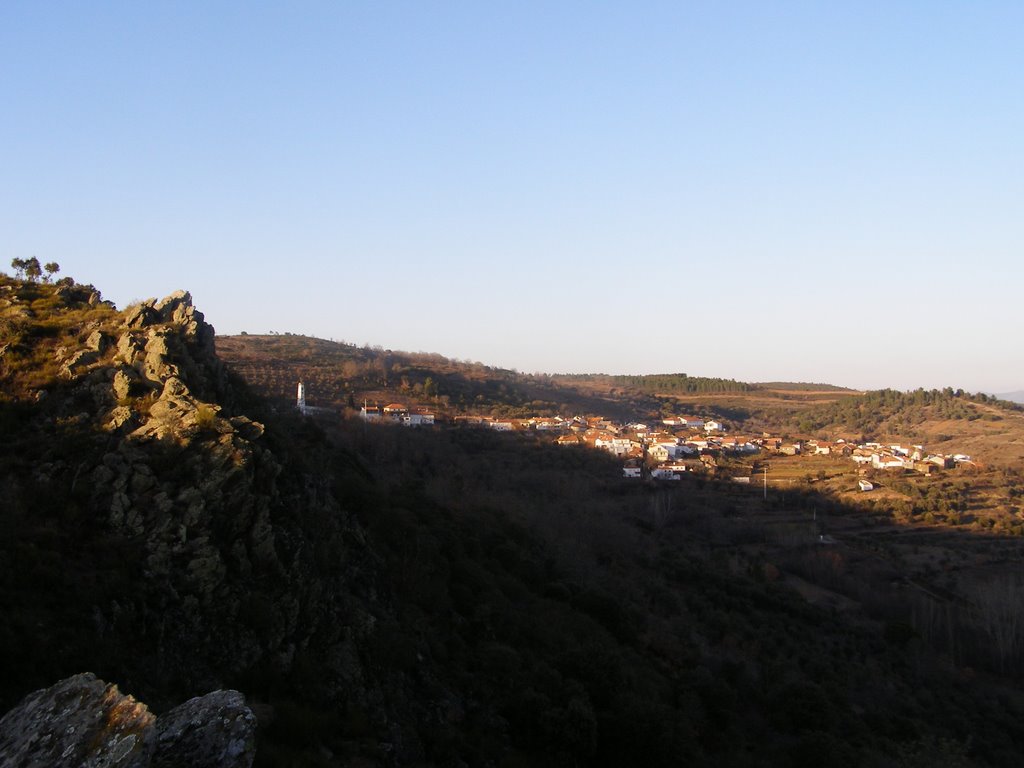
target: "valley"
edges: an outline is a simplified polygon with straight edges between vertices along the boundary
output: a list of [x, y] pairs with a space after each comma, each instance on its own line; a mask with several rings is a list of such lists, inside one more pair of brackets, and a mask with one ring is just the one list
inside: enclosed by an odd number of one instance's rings
[[[1023, 483], [1010, 455], [986, 460], [986, 445], [1014, 440], [1018, 412], [965, 394], [861, 394], [818, 386], [758, 385], [684, 376], [576, 381], [297, 337], [218, 337], [185, 291], [118, 311], [91, 286], [0, 278], [0, 478], [6, 503], [0, 511], [0, 704], [7, 709], [28, 692], [87, 670], [146, 700], [156, 715], [193, 696], [228, 687], [243, 693], [256, 721], [255, 765], [463, 766], [778, 765], [1017, 765], [1024, 750], [1024, 640], [1018, 511]], [[631, 447], [639, 418], [682, 432], [681, 417], [723, 422], [711, 436], [771, 434], [783, 445], [876, 437], [889, 446], [933, 433], [929, 414], [945, 415], [937, 446], [977, 445], [968, 464], [932, 474], [870, 470], [864, 476], [842, 455], [708, 454], [716, 463], [667, 482], [623, 477], [624, 455], [557, 443], [557, 436], [616, 429]], [[437, 415], [437, 426], [414, 428], [360, 418], [364, 401]], [[561, 414], [578, 416], [577, 430], [543, 430]], [[306, 382], [307, 416], [294, 407], [298, 381]], [[505, 432], [481, 426], [485, 419], [517, 426]], [[855, 490], [861, 476], [878, 485], [870, 492]]]

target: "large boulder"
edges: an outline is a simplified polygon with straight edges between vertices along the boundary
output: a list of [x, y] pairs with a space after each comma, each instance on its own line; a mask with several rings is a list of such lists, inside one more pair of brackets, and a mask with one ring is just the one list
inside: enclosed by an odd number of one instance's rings
[[130, 306], [124, 312], [124, 317], [123, 324], [126, 329], [140, 329], [154, 324], [160, 320], [160, 313], [154, 308], [155, 300], [150, 299]]
[[196, 342], [201, 346], [212, 345], [214, 335], [212, 327], [205, 323], [204, 315], [194, 307], [190, 293], [182, 289], [166, 297], [155, 304], [155, 309], [160, 315], [163, 322], [179, 326], [188, 340]]
[[151, 765], [155, 768], [177, 768], [184, 765], [193, 768], [248, 768], [252, 764], [255, 751], [255, 732], [256, 720], [240, 692], [219, 690], [190, 700], [161, 716], [157, 722], [157, 749]]
[[157, 719], [142, 702], [120, 693], [116, 685], [108, 684], [85, 672], [30, 694], [0, 720], [0, 768], [42, 767], [53, 768], [165, 768], [185, 766], [192, 768], [250, 768], [254, 759], [256, 719], [239, 691], [218, 691], [188, 701]]
[[106, 334], [98, 330], [94, 330], [86, 340], [86, 347], [90, 350], [101, 354], [105, 354], [110, 345], [110, 337]]
[[90, 366], [98, 360], [100, 356], [98, 352], [87, 350], [81, 350], [72, 354], [63, 364], [59, 373], [63, 377], [69, 379], [75, 379], [80, 375]]
[[176, 377], [180, 374], [178, 367], [170, 362], [173, 355], [171, 347], [176, 342], [172, 330], [165, 328], [150, 331], [145, 348], [145, 358], [142, 373], [144, 377], [157, 384], [162, 383], [170, 377]]
[[51, 766], [55, 768], [137, 768], [149, 765], [156, 739], [155, 718], [142, 703], [120, 693], [115, 685], [106, 684], [90, 673], [84, 673], [66, 679], [49, 688], [33, 692], [0, 720], [0, 768], [13, 768], [23, 766]]

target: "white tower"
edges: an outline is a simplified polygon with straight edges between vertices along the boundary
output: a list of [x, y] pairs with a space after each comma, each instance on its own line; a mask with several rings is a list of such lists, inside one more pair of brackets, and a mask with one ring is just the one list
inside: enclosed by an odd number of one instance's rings
[[306, 409], [305, 394], [305, 390], [304, 383], [300, 382], [299, 381], [297, 389], [297, 407], [300, 412], [305, 413]]

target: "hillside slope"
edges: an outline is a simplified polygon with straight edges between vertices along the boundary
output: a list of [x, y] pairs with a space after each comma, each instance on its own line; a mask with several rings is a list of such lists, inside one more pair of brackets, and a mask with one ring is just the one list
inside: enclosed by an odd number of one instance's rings
[[268, 336], [251, 335], [218, 337], [218, 352], [258, 393], [280, 402], [294, 402], [296, 382], [306, 382], [309, 403], [339, 409], [361, 405], [364, 400], [385, 403], [400, 399], [456, 412], [479, 412], [484, 410], [495, 415], [512, 416], [600, 413], [620, 418], [656, 411], [656, 400], [637, 391], [633, 397], [599, 395], [568, 386], [550, 376], [526, 374], [467, 361], [456, 361], [437, 354], [397, 352], [380, 348], [362, 347], [310, 337], [285, 334]]
[[973, 394], [949, 388], [943, 390], [918, 390], [907, 392], [880, 390], [843, 398], [808, 409], [794, 418], [794, 426], [805, 433], [835, 436], [861, 435], [883, 440], [901, 440], [911, 443], [925, 443], [932, 450], [966, 453], [987, 464], [1016, 467], [1024, 458], [1024, 406], [980, 394]]
[[[257, 762], [265, 765], [610, 766], [633, 765], [1017, 765], [1024, 754], [1024, 711], [1018, 659], [1006, 666], [1004, 681], [958, 668], [905, 625], [813, 606], [778, 579], [778, 569], [742, 544], [765, 538], [741, 513], [750, 504], [747, 492], [701, 479], [672, 490], [621, 483], [617, 463], [601, 455], [483, 430], [408, 430], [339, 419], [309, 420], [255, 398], [220, 361], [213, 331], [184, 292], [118, 312], [83, 287], [38, 285], [4, 279], [0, 281], [0, 488], [0, 607], [0, 709], [63, 676], [89, 670], [160, 707], [218, 686], [244, 691], [259, 719]], [[779, 504], [836, 506], [808, 494], [780, 497]], [[799, 555], [813, 561], [819, 553], [812, 542]]]
[[345, 691], [346, 700], [385, 702], [386, 697], [364, 679], [360, 647], [378, 616], [388, 614], [386, 598], [373, 595], [379, 572], [357, 526], [327, 491], [329, 483], [304, 456], [304, 428], [277, 431], [278, 441], [264, 436], [264, 426], [241, 413], [245, 392], [233, 383], [214, 352], [213, 331], [183, 292], [118, 313], [87, 290], [3, 281], [2, 318], [4, 325], [0, 420], [5, 438], [0, 455], [4, 499], [0, 587], [6, 619], [0, 631], [3, 666], [0, 699], [7, 705], [22, 693], [74, 672], [92, 670], [158, 705], [229, 683], [274, 697], [294, 697], [296, 664], [314, 665], [320, 670], [300, 695], [313, 701]]
[[1024, 460], [1024, 410], [1012, 403], [952, 389], [903, 393], [887, 390], [860, 392], [824, 384], [765, 383], [755, 384], [681, 374], [636, 376], [525, 374], [425, 353], [406, 353], [286, 334], [282, 335], [218, 337], [218, 354], [257, 392], [285, 407], [294, 402], [297, 382], [305, 381], [309, 403], [342, 411], [368, 402], [417, 404], [457, 415], [467, 413], [500, 417], [599, 415], [622, 421], [641, 421], [685, 413], [724, 420], [734, 432], [787, 434], [790, 438], [871, 439], [887, 442], [926, 443], [930, 449], [973, 455], [986, 464], [1007, 466]]

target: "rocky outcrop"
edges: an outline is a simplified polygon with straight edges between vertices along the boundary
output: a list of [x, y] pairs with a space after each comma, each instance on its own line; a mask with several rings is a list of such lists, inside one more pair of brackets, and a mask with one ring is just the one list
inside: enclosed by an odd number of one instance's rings
[[[36, 675], [46, 659], [73, 659], [84, 668], [103, 668], [135, 686], [145, 684], [162, 705], [193, 692], [238, 685], [262, 700], [270, 689], [356, 711], [383, 734], [394, 729], [386, 698], [366, 664], [379, 618], [389, 612], [377, 562], [353, 513], [341, 506], [332, 485], [349, 464], [333, 466], [318, 436], [288, 429], [299, 425], [264, 408], [258, 412], [282, 421], [270, 431], [239, 406], [248, 396], [234, 385], [216, 354], [213, 331], [183, 291], [161, 300], [144, 301], [120, 313], [108, 307], [88, 308], [83, 297], [70, 299], [59, 315], [26, 317], [24, 339], [53, 339], [44, 349], [48, 378], [33, 376], [25, 391], [17, 442], [6, 445], [11, 471], [0, 477], [5, 502], [31, 532], [30, 521], [46, 520], [45, 559], [37, 567], [48, 578], [29, 582], [24, 594], [51, 594], [30, 629], [0, 622], [0, 647], [14, 648], [8, 669], [30, 658], [17, 682], [0, 680], [7, 701], [42, 682]], [[179, 721], [165, 715], [155, 726], [159, 743], [202, 736], [203, 726], [183, 708]], [[217, 697], [225, 715], [216, 721], [229, 738], [218, 760], [243, 755], [227, 699]], [[4, 559], [17, 537], [0, 537], [0, 580], [12, 572]], [[149, 749], [149, 729], [140, 730], [131, 750]], [[174, 756], [160, 764], [152, 752], [150, 765], [200, 765]], [[40, 351], [13, 337], [11, 349], [19, 355]], [[33, 328], [37, 321], [58, 329], [45, 337]], [[93, 764], [72, 748], [76, 765]], [[3, 743], [0, 756], [15, 747]]]
[[248, 768], [252, 764], [255, 751], [254, 737], [256, 718], [246, 704], [243, 695], [236, 691], [216, 691], [201, 697], [194, 698], [163, 715], [156, 722], [157, 740], [155, 752], [151, 765], [155, 768], [177, 768], [182, 765], [195, 768]]
[[91, 674], [85, 672], [30, 694], [0, 720], [0, 768], [27, 766], [47, 766], [53, 768], [167, 768], [184, 765], [193, 768], [249, 768], [254, 760], [256, 718], [237, 691], [218, 691], [190, 700], [157, 719], [145, 705]]
[[154, 717], [145, 706], [88, 673], [65, 679], [50, 688], [33, 692], [0, 720], [0, 768], [20, 766], [88, 767], [137, 768], [148, 765], [155, 741]]
[[185, 627], [197, 620], [195, 604], [206, 605], [224, 597], [224, 582], [229, 573], [248, 574], [263, 566], [279, 573], [268, 515], [272, 497], [254, 490], [257, 471], [272, 478], [278, 471], [270, 454], [253, 444], [263, 436], [264, 425], [240, 415], [225, 418], [217, 399], [225, 390], [225, 371], [214, 351], [214, 333], [184, 290], [162, 299], [142, 301], [122, 313], [120, 327], [107, 332], [95, 331], [86, 339], [86, 351], [63, 351], [72, 361], [85, 354], [91, 364], [109, 350], [105, 371], [96, 371], [96, 396], [109, 404], [102, 427], [125, 438], [102, 456], [90, 473], [97, 507], [107, 510], [106, 519], [112, 531], [141, 538], [147, 576], [181, 601], [182, 616], [172, 609], [165, 617]]
[[[220, 407], [212, 404], [222, 399], [226, 391], [224, 367], [216, 356], [214, 346], [215, 331], [192, 304], [191, 294], [179, 291], [159, 301], [151, 299], [137, 304], [125, 311], [113, 361], [116, 367], [111, 384], [116, 408], [124, 408], [129, 402], [150, 394], [152, 401], [136, 421], [126, 418], [124, 412], [110, 412], [106, 428], [113, 430], [132, 428], [135, 437], [146, 437], [183, 442], [195, 436], [198, 427], [213, 426]], [[92, 350], [103, 342], [90, 336], [88, 343]], [[219, 432], [230, 431], [230, 424], [218, 424]], [[197, 411], [207, 415], [197, 417]]]
[[[162, 638], [160, 667], [194, 688], [218, 685], [222, 678], [260, 664], [288, 673], [298, 649], [308, 657], [310, 637], [329, 647], [315, 653], [339, 658], [336, 687], [348, 690], [362, 675], [355, 646], [361, 635], [373, 631], [366, 611], [345, 605], [350, 585], [326, 585], [312, 572], [310, 558], [327, 547], [313, 546], [295, 531], [292, 509], [320, 510], [326, 537], [339, 537], [344, 528], [352, 541], [361, 541], [361, 533], [330, 500], [321, 480], [301, 480], [285, 500], [276, 481], [283, 469], [279, 458], [264, 445], [265, 425], [231, 410], [232, 394], [223, 365], [215, 354], [213, 330], [192, 305], [189, 293], [178, 292], [164, 299], [141, 302], [120, 315], [120, 324], [104, 331], [111, 336], [104, 360], [88, 376], [106, 399], [102, 425], [111, 440], [81, 476], [83, 486], [91, 489], [91, 506], [113, 535], [131, 540], [141, 573], [137, 594], [95, 606], [96, 623], [110, 630]], [[345, 639], [335, 637], [337, 615], [356, 626]]]
[[60, 376], [67, 379], [76, 379], [83, 373], [94, 363], [100, 359], [100, 354], [93, 350], [80, 350], [72, 353], [66, 358], [61, 359], [62, 365], [60, 371]]

